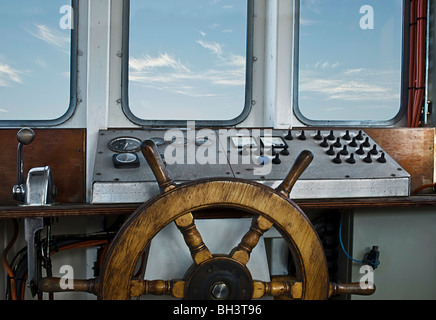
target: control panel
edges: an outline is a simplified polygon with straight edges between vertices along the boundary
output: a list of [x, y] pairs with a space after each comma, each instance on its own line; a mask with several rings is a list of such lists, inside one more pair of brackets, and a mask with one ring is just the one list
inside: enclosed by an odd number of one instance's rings
[[274, 188], [279, 185], [286, 176], [300, 152], [307, 149], [313, 153], [314, 159], [295, 185], [290, 195], [291, 199], [315, 199], [406, 196], [410, 195], [410, 175], [362, 130], [283, 130], [261, 129], [197, 129], [188, 127], [180, 129], [102, 130], [99, 135], [93, 178], [92, 195], [91, 203], [142, 203], [160, 192], [153, 174], [140, 150], [141, 141], [149, 139], [155, 142], [168, 171], [174, 181], [178, 183], [204, 178], [225, 177], [243, 178], [265, 184]]

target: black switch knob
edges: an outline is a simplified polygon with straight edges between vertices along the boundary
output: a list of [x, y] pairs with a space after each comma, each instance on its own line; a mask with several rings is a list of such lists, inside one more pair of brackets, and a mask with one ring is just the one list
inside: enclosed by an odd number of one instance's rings
[[306, 131], [302, 130], [300, 136], [299, 134], [298, 139], [303, 141], [306, 140], [305, 132]]
[[279, 153], [277, 153], [275, 157], [272, 161], [273, 164], [280, 164], [281, 162], [280, 158], [279, 157]]
[[322, 134], [321, 136], [321, 132], [322, 131], [318, 130], [316, 136], [315, 134], [314, 139], [319, 141], [323, 139]]
[[338, 137], [336, 141], [333, 145], [334, 147], [339, 148], [342, 146], [341, 141], [340, 143], [340, 138]]
[[333, 160], [334, 163], [339, 164], [342, 162], [341, 157], [340, 159], [340, 154], [339, 152]]
[[344, 145], [342, 150], [340, 152], [341, 155], [348, 155], [349, 153], [347, 149], [347, 147], [348, 146]]
[[280, 153], [281, 155], [288, 156], [290, 154], [288, 150], [288, 149], [287, 145]]
[[363, 155], [365, 152], [362, 145], [360, 145], [358, 151], [357, 149], [356, 154], [361, 155]]
[[376, 160], [380, 163], [386, 163], [385, 153], [381, 153], [381, 156]]
[[327, 143], [327, 138], [326, 137], [322, 140], [324, 141], [320, 143], [320, 146], [324, 148], [329, 146], [328, 141]]
[[368, 148], [366, 147], [370, 147], [369, 138], [367, 137], [363, 143], [362, 142], [363, 147]]
[[347, 140], [351, 140], [351, 137], [349, 133], [349, 130], [346, 130], [346, 132], [344, 136], [342, 137], [343, 139], [349, 141]]
[[286, 140], [293, 140], [292, 133], [290, 129], [289, 128], [287, 135], [285, 137]]
[[335, 153], [333, 145], [332, 144], [327, 152], [326, 150], [326, 154], [329, 155], [335, 155]]
[[331, 130], [329, 136], [328, 134], [327, 139], [332, 141], [335, 140], [335, 136], [334, 135], [333, 130]]
[[355, 164], [356, 162], [354, 158], [354, 154], [352, 153], [351, 152], [350, 157], [345, 161], [350, 164]]
[[353, 138], [351, 142], [349, 144], [350, 147], [357, 147], [357, 145], [356, 138]]
[[356, 136], [356, 138], [355, 136], [356, 140], [363, 140], [364, 139], [362, 134], [362, 130], [360, 130]]
[[377, 147], [378, 146], [374, 145], [370, 152], [372, 155], [377, 155], [378, 154]]
[[371, 153], [369, 152], [368, 151], [367, 156], [362, 160], [366, 163], [372, 163]]

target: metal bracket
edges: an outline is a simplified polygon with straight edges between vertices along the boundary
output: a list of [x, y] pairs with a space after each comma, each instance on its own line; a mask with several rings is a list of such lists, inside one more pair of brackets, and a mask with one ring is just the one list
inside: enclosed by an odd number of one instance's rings
[[35, 218], [25, 218], [24, 220], [25, 240], [27, 243], [28, 274], [27, 285], [30, 289], [33, 297], [37, 294], [38, 290], [38, 281], [40, 277], [40, 272], [37, 266], [38, 257], [36, 245], [37, 241], [35, 241], [37, 234], [39, 230], [43, 229], [44, 225], [44, 218], [37, 217]]

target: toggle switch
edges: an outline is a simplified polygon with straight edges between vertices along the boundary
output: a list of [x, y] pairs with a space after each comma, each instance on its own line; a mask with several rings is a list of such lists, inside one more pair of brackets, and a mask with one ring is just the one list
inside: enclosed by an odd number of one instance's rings
[[355, 164], [356, 162], [354, 158], [354, 154], [352, 153], [351, 152], [350, 157], [345, 161], [350, 164]]
[[321, 136], [321, 132], [322, 131], [318, 130], [316, 136], [315, 134], [314, 139], [319, 141], [323, 139], [322, 134]]
[[272, 161], [273, 164], [280, 164], [281, 162], [280, 158], [279, 157], [279, 153], [277, 153], [275, 157]]
[[285, 146], [285, 147], [280, 153], [281, 155], [288, 156], [290, 153], [287, 146]]
[[377, 147], [378, 146], [374, 145], [370, 152], [372, 155], [377, 155], [378, 154]]
[[385, 153], [382, 152], [381, 155], [377, 160], [379, 163], [386, 163]]
[[351, 140], [351, 137], [349, 133], [349, 130], [346, 130], [346, 132], [344, 136], [341, 138], [348, 141]]
[[329, 146], [328, 142], [327, 141], [327, 137], [324, 137], [323, 142], [320, 143], [320, 146], [324, 148]]
[[335, 138], [333, 130], [331, 130], [329, 136], [328, 134], [327, 139], [332, 141], [336, 139]]
[[372, 163], [371, 153], [369, 152], [368, 151], [367, 156], [362, 160], [366, 163]]
[[340, 153], [337, 153], [336, 157], [333, 159], [333, 162], [337, 164], [343, 163], [342, 162], [342, 161], [340, 157]]
[[335, 155], [334, 147], [332, 144], [327, 152], [326, 150], [326, 154], [332, 156], [330, 155]]
[[300, 136], [299, 134], [298, 139], [303, 141], [306, 140], [305, 132], [306, 131], [302, 130]]
[[357, 147], [357, 144], [356, 139], [357, 138], [353, 137], [351, 142], [349, 144], [350, 147]]
[[289, 128], [287, 135], [285, 137], [286, 140], [293, 140], [292, 133], [290, 129]]

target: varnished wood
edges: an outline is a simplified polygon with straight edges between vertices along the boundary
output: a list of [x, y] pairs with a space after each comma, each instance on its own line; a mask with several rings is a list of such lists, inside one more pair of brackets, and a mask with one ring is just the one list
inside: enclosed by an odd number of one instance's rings
[[291, 191], [296, 182], [301, 175], [310, 164], [313, 159], [313, 155], [309, 150], [304, 150], [299, 154], [287, 176], [286, 176], [281, 184], [276, 188], [277, 192], [281, 192], [284, 196], [289, 197]]
[[435, 128], [368, 128], [364, 130], [377, 144], [411, 175], [411, 193], [422, 185], [433, 183], [434, 177], [435, 147]]
[[[25, 179], [29, 170], [34, 167], [50, 166], [54, 177], [54, 182], [58, 190], [58, 194], [56, 201], [60, 203], [78, 203], [85, 202], [86, 196], [86, 182], [85, 178], [86, 168], [86, 129], [34, 129], [35, 133], [35, 137], [33, 142], [23, 148], [24, 169]], [[19, 203], [12, 199], [12, 188], [17, 182], [17, 167], [17, 148], [18, 142], [16, 136], [19, 129], [0, 129], [0, 144], [1, 148], [0, 159], [0, 205], [5, 206], [16, 205]]]
[[357, 282], [353, 283], [330, 283], [329, 296], [330, 297], [338, 295], [347, 294], [369, 295], [371, 295], [375, 293], [376, 288], [374, 284], [363, 287], [362, 288], [361, 283]]
[[175, 187], [175, 184], [165, 168], [165, 166], [157, 148], [155, 143], [151, 140], [145, 140], [141, 145], [141, 150], [151, 169], [156, 179], [161, 190], [166, 191], [171, 189]]
[[[141, 204], [136, 203], [114, 204], [99, 204], [97, 205], [82, 203], [80, 204], [61, 204], [49, 207], [23, 207], [15, 205], [13, 206], [0, 206], [0, 219], [24, 218], [29, 217], [65, 217], [126, 215], [132, 214]], [[293, 201], [303, 210], [318, 209], [349, 209], [372, 208], [414, 208], [431, 207], [436, 206], [436, 195], [417, 195], [408, 197], [382, 198], [317, 199], [298, 199]], [[224, 210], [220, 209], [215, 210], [211, 209], [207, 210], [200, 210], [193, 213], [196, 219], [209, 218], [234, 218], [245, 217], [241, 211], [228, 209]]]
[[[130, 297], [137, 297], [148, 294], [155, 295], [166, 295], [181, 299], [184, 297], [184, 292], [185, 282], [178, 280], [154, 280], [150, 281], [146, 280], [132, 280], [130, 290]], [[71, 279], [68, 281], [72, 281], [72, 285], [63, 288], [61, 285], [63, 279], [56, 277], [47, 277], [41, 279], [38, 283], [38, 287], [41, 292], [51, 293], [72, 292], [84, 292], [96, 295], [98, 291], [99, 282], [98, 278], [95, 278], [86, 280], [78, 279]]]
[[325, 299], [328, 294], [328, 276], [326, 259], [319, 238], [305, 215], [292, 201], [281, 196], [269, 187], [252, 182], [235, 179], [217, 179], [215, 180], [202, 180], [182, 185], [175, 188], [148, 201], [129, 217], [114, 240], [108, 252], [106, 261], [102, 269], [102, 284], [99, 297], [103, 299], [128, 299], [131, 279], [127, 275], [133, 274], [136, 264], [137, 258], [158, 231], [170, 222], [195, 209], [217, 207], [236, 208], [248, 212], [253, 212], [262, 216], [273, 223], [287, 235], [286, 239], [289, 245], [298, 247], [296, 260], [302, 271], [303, 299]]
[[241, 241], [236, 248], [233, 249], [229, 255], [234, 259], [245, 265], [247, 264], [250, 258], [250, 255], [255, 246], [257, 245], [262, 235], [272, 227], [273, 223], [266, 218], [261, 216], [254, 218], [253, 219], [251, 226], [249, 230], [243, 237]]
[[204, 243], [201, 236], [196, 227], [192, 213], [188, 213], [175, 220], [176, 225], [183, 235], [184, 239], [190, 250], [192, 258], [197, 265], [208, 259], [212, 259], [212, 255], [209, 250]]
[[97, 293], [98, 279], [90, 279], [86, 280], [76, 279], [69, 279], [68, 281], [73, 283], [68, 283], [68, 287], [67, 285], [64, 289], [61, 284], [63, 279], [55, 277], [47, 277], [41, 279], [38, 283], [38, 287], [40, 291], [49, 293], [64, 292], [85, 292], [95, 294]]

